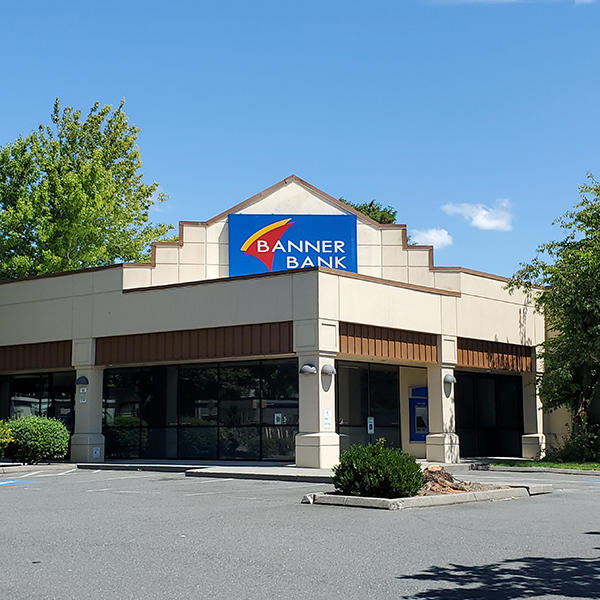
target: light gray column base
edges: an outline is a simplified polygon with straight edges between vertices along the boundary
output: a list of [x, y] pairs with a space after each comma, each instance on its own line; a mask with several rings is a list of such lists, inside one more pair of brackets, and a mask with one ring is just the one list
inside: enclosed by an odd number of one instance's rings
[[459, 439], [457, 434], [453, 433], [434, 433], [426, 436], [426, 458], [428, 462], [451, 463], [458, 463], [460, 455], [459, 450]]
[[298, 433], [295, 438], [296, 454], [296, 466], [323, 469], [331, 468], [339, 462], [339, 434], [332, 432], [322, 432], [318, 433]]
[[522, 454], [523, 458], [532, 459], [541, 458], [545, 455], [546, 441], [545, 434], [527, 434], [522, 436]]
[[80, 433], [71, 435], [71, 462], [104, 462], [104, 434], [82, 434]]

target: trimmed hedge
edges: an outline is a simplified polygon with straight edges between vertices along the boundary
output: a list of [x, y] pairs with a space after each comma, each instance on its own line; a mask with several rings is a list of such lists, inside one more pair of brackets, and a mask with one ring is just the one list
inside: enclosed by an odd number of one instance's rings
[[63, 423], [57, 419], [35, 416], [16, 418], [7, 422], [13, 441], [9, 443], [6, 449], [6, 455], [15, 460], [30, 464], [36, 463], [44, 460], [64, 458], [68, 450], [69, 432]]
[[334, 467], [333, 483], [337, 491], [345, 495], [387, 498], [395, 498], [413, 496], [424, 486], [424, 480], [420, 467], [413, 456], [406, 454], [399, 449], [385, 447], [385, 441], [382, 437], [375, 444], [366, 446], [354, 445], [340, 455], [340, 464]]

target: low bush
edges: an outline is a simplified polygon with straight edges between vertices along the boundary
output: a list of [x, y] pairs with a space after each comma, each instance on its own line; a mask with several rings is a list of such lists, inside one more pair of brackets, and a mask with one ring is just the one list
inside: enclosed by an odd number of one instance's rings
[[68, 450], [69, 432], [62, 422], [56, 419], [34, 416], [12, 419], [7, 423], [13, 439], [7, 446], [6, 453], [12, 459], [26, 463], [33, 464], [44, 460], [64, 458]]
[[556, 462], [600, 462], [600, 426], [596, 424], [585, 424], [576, 431], [572, 429], [569, 435], [559, 446], [550, 448], [547, 451], [544, 460]]
[[354, 445], [340, 455], [340, 462], [334, 469], [333, 483], [337, 491], [345, 495], [372, 497], [393, 498], [415, 496], [425, 483], [420, 467], [413, 456], [406, 454], [399, 449], [385, 448], [385, 439], [379, 439], [375, 444], [366, 446]]
[[0, 458], [4, 458], [4, 450], [9, 443], [13, 441], [13, 437], [12, 437], [10, 428], [6, 422], [0, 419]]

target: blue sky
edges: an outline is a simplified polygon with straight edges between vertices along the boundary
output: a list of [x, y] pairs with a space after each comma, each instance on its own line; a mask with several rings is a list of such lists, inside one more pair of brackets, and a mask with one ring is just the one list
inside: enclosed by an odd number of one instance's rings
[[399, 0], [387, 2], [345, 2], [107, 1], [100, 3], [63, 1], [56, 3], [39, 2], [4, 3], [0, 29], [4, 55], [0, 100], [0, 146], [48, 121], [55, 96], [65, 104], [88, 110], [94, 101], [116, 105], [123, 96], [130, 120], [142, 129], [139, 140], [147, 181], [157, 181], [171, 199], [152, 214], [155, 221], [204, 220], [293, 173], [337, 197], [392, 205], [415, 239], [437, 241], [436, 264], [464, 266], [505, 275], [533, 256], [537, 244], [560, 235], [550, 222], [578, 201], [578, 188], [590, 171], [600, 177], [600, 43], [600, 2], [577, 0]]

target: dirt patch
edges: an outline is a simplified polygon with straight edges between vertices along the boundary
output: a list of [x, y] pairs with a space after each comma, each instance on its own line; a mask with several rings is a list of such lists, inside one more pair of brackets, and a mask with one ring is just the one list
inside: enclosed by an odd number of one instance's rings
[[425, 480], [425, 484], [417, 494], [421, 496], [447, 494], [453, 494], [467, 492], [483, 491], [494, 489], [502, 489], [508, 487], [491, 484], [486, 484], [456, 480], [451, 474], [442, 467], [438, 465], [433, 465], [423, 469], [423, 476]]

